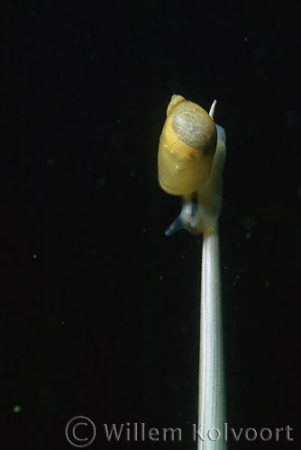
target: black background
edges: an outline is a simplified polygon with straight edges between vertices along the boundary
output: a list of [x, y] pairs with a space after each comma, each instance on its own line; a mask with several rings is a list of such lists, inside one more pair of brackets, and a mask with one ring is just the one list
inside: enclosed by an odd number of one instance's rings
[[[168, 2], [72, 1], [55, 2], [2, 2], [1, 27], [5, 47], [2, 68], [5, 77], [1, 87], [3, 180], [0, 320], [1, 346], [1, 434], [3, 448], [72, 449], [63, 432], [69, 419], [82, 414], [94, 422], [98, 433], [91, 449], [146, 448], [193, 449], [191, 425], [197, 421], [197, 380], [201, 241], [182, 231], [167, 239], [163, 232], [180, 211], [180, 199], [167, 196], [157, 184], [157, 147], [167, 105], [172, 94], [180, 94], [208, 109], [213, 99], [217, 97], [216, 121], [226, 128], [228, 153], [224, 175], [224, 204], [220, 223], [229, 428], [280, 428], [288, 425], [297, 429], [296, 416], [299, 396], [300, 308], [300, 197], [300, 36], [297, 3], [229, 2]], [[138, 423], [151, 427], [182, 427], [183, 442], [124, 442], [106, 442], [102, 424]], [[293, 449], [295, 444], [283, 438], [278, 442], [230, 440], [229, 449]]]

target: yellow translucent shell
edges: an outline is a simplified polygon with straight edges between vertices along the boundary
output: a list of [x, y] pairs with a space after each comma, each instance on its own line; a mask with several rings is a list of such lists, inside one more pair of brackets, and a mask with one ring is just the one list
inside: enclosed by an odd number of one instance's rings
[[174, 95], [169, 104], [167, 110], [167, 117], [160, 137], [158, 157], [158, 173], [160, 185], [165, 192], [172, 195], [185, 196], [191, 195], [198, 190], [200, 186], [209, 176], [217, 142], [217, 131], [214, 122], [206, 111], [198, 105], [192, 102], [185, 100], [182, 96]]

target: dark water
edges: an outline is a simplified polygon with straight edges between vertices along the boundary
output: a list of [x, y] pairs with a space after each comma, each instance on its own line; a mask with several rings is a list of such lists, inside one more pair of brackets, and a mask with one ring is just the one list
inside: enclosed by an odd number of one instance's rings
[[[208, 109], [213, 99], [217, 97], [216, 121], [226, 128], [228, 152], [224, 176], [224, 203], [220, 224], [229, 427], [254, 429], [296, 427], [300, 352], [299, 320], [301, 227], [300, 206], [301, 192], [299, 144], [300, 114], [300, 30], [296, 4], [262, 5], [260, 1], [167, 4], [160, 2], [60, 2], [8, 2], [2, 9], [1, 18], [5, 47], [2, 63], [2, 148], [4, 176], [2, 224], [0, 333], [1, 337], [1, 434], [4, 448], [73, 449], [64, 436], [66, 423], [75, 416], [88, 416], [94, 423], [98, 434], [88, 449], [143, 448], [193, 449], [192, 426], [197, 420], [197, 368], [201, 241], [183, 231], [167, 239], [163, 232], [180, 210], [180, 199], [165, 195], [157, 183], [157, 147], [167, 105], [172, 94], [179, 93]], [[145, 423], [146, 428], [181, 427], [182, 443], [141, 438], [141, 425], [135, 443], [133, 423]], [[295, 444], [282, 431], [279, 442], [256, 439], [253, 443], [229, 438], [229, 449], [293, 449]], [[103, 424], [126, 424], [120, 442], [107, 441]], [[84, 427], [77, 434], [85, 438]], [[127, 440], [126, 429], [133, 433]]]

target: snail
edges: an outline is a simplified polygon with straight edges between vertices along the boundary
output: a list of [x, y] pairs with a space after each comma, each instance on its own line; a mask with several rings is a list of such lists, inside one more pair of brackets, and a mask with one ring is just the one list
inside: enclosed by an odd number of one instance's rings
[[180, 214], [177, 218], [168, 228], [165, 233], [168, 236], [183, 228], [193, 234], [210, 233], [215, 227], [221, 210], [222, 172], [225, 159], [226, 147], [225, 143], [226, 137], [224, 129], [213, 121], [216, 101], [214, 101], [208, 114], [203, 108], [179, 95], [173, 95], [167, 109], [167, 115], [160, 138], [158, 154], [158, 172], [159, 184], [164, 191], [169, 194], [182, 197], [182, 209]]

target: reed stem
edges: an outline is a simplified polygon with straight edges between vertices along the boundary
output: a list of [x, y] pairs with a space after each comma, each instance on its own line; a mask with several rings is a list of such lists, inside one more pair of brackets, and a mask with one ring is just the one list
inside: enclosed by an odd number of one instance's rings
[[199, 435], [198, 444], [198, 450], [225, 450], [227, 442], [223, 433], [224, 425], [226, 421], [223, 348], [222, 311], [219, 243], [218, 224], [213, 231], [207, 234], [205, 233], [203, 238], [202, 255], [201, 300], [200, 329], [199, 383], [198, 426]]

